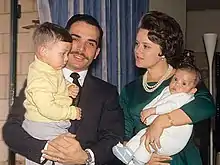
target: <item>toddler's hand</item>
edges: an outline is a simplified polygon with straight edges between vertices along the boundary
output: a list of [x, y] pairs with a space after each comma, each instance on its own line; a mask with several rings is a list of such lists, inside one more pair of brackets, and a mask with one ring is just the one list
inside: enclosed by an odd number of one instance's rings
[[145, 125], [146, 123], [146, 119], [150, 116], [156, 114], [156, 108], [151, 108], [147, 109], [142, 110], [141, 114], [140, 112], [141, 120]]
[[71, 98], [76, 98], [77, 94], [78, 96], [79, 91], [79, 87], [77, 85], [73, 84], [71, 84], [68, 88], [68, 92], [69, 96], [73, 97]]
[[82, 117], [82, 113], [81, 108], [77, 107], [76, 108], [76, 120], [80, 120]]

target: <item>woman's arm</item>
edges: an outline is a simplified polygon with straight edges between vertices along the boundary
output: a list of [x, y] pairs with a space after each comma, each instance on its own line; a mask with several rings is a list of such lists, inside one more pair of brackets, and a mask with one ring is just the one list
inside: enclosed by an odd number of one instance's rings
[[214, 103], [213, 98], [210, 93], [206, 87], [204, 83], [201, 83], [199, 87], [197, 88], [199, 89], [197, 93], [195, 95], [195, 99], [189, 103], [181, 107], [181, 108], [192, 121], [192, 123], [196, 123], [203, 120], [211, 117], [215, 115], [216, 109]]
[[211, 95], [203, 83], [202, 83], [199, 88], [198, 92], [195, 95], [195, 99], [187, 104], [183, 105], [180, 109], [175, 110], [169, 113], [158, 117], [161, 122], [159, 123], [164, 127], [162, 128], [166, 128], [172, 125], [174, 126], [178, 126], [187, 124], [199, 122], [200, 121], [211, 117], [214, 116], [215, 112], [215, 107], [213, 99]]

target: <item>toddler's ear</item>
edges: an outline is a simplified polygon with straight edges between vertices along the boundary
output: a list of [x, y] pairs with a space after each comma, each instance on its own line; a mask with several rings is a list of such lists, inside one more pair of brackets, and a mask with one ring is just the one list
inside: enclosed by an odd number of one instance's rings
[[197, 88], [192, 88], [194, 89], [191, 89], [189, 93], [194, 94], [197, 92]]
[[47, 51], [48, 51], [46, 47], [44, 46], [39, 46], [38, 51], [40, 55], [41, 56], [45, 57], [47, 55]]

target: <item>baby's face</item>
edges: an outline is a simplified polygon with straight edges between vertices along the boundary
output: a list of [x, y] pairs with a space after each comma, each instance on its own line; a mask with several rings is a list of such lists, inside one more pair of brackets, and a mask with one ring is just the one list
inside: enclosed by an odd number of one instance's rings
[[64, 68], [68, 60], [68, 56], [71, 49], [71, 43], [60, 41], [56, 41], [58, 42], [52, 43], [48, 46], [47, 51], [45, 57], [46, 63], [51, 66], [55, 69], [58, 70]]
[[177, 70], [170, 83], [169, 87], [170, 91], [172, 94], [177, 93], [190, 93], [192, 94], [196, 92], [195, 83], [196, 78], [196, 74], [192, 72], [190, 72], [185, 70], [177, 69]]

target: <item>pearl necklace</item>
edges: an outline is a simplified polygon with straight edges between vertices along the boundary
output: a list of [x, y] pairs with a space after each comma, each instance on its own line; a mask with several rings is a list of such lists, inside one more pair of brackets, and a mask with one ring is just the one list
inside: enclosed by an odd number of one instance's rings
[[173, 69], [173, 68], [172, 66], [168, 64], [168, 68], [166, 72], [157, 83], [151, 86], [147, 83], [147, 80], [148, 70], [144, 76], [146, 77], [144, 78], [143, 79], [143, 86], [146, 92], [152, 92], [156, 90], [163, 82], [163, 81], [167, 79], [167, 78], [171, 73]]

